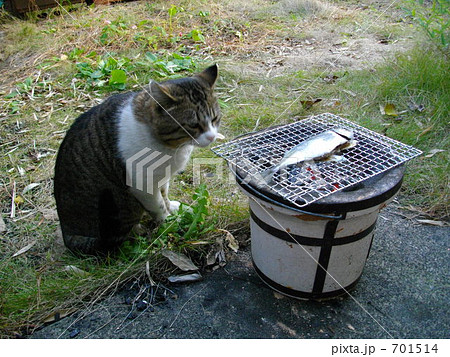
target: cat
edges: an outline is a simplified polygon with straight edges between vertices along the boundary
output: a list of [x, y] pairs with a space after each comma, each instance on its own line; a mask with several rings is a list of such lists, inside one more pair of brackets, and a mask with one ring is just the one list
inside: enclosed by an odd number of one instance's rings
[[[130, 92], [114, 95], [79, 116], [73, 123], [60, 146], [55, 165], [54, 192], [64, 243], [73, 252], [91, 255], [106, 254], [117, 249], [128, 237], [130, 232], [141, 220], [143, 213], [147, 211], [155, 224], [159, 224], [171, 213], [177, 210], [180, 203], [168, 199], [169, 182], [171, 177], [185, 168], [194, 146], [206, 147], [216, 139], [221, 117], [220, 109], [214, 93], [214, 86], [218, 76], [218, 66], [214, 65], [193, 76], [158, 83], [153, 81], [140, 92]], [[165, 163], [148, 170], [138, 163], [159, 155]], [[140, 187], [132, 180], [140, 177], [143, 182]]]

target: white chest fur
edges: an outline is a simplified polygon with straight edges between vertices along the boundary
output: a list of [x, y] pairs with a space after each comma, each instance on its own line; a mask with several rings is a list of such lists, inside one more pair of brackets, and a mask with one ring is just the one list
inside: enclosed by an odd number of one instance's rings
[[167, 183], [171, 176], [184, 169], [188, 161], [193, 148], [193, 145], [186, 145], [176, 149], [172, 149], [162, 144], [153, 136], [149, 127], [144, 123], [138, 121], [132, 112], [131, 101], [124, 106], [119, 118], [118, 129], [118, 149], [122, 159], [127, 167], [127, 182], [133, 195], [142, 203], [147, 210], [154, 212], [157, 199], [159, 195], [160, 188]]

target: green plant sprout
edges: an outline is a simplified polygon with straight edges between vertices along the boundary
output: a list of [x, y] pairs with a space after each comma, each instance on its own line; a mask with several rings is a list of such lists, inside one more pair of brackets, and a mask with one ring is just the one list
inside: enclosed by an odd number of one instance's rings
[[425, 5], [425, 0], [414, 1], [410, 0], [408, 2], [411, 7], [410, 13], [413, 18], [421, 27], [432, 41], [445, 53], [448, 51], [450, 43], [450, 2], [447, 0], [432, 0], [431, 7]]
[[197, 239], [214, 230], [215, 224], [214, 220], [209, 217], [211, 217], [208, 210], [209, 204], [209, 194], [205, 184], [201, 184], [195, 191], [192, 197], [195, 203], [191, 206], [185, 204], [181, 204], [179, 210], [173, 215], [168, 217], [164, 223], [159, 228], [156, 235], [158, 238], [159, 244], [167, 245], [182, 246], [188, 244], [190, 240]]

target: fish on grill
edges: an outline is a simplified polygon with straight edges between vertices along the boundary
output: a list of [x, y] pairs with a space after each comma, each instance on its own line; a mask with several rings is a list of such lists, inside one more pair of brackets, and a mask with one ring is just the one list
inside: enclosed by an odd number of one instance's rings
[[346, 148], [354, 147], [356, 143], [353, 139], [354, 135], [352, 131], [347, 129], [338, 127], [326, 131], [312, 137], [302, 142], [286, 152], [280, 162], [276, 165], [262, 172], [261, 175], [265, 182], [269, 183], [272, 179], [275, 173], [291, 165], [298, 165], [304, 162], [311, 161], [321, 161], [336, 158], [334, 154]]

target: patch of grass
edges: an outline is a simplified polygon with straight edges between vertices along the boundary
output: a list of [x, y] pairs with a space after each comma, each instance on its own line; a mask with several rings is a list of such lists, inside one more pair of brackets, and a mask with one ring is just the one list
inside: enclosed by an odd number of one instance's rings
[[271, 8], [271, 12], [279, 16], [285, 16], [287, 15], [294, 19], [310, 16], [326, 16], [330, 14], [333, 10], [333, 6], [327, 2], [316, 0], [281, 0], [275, 4]]
[[[197, 261], [204, 260], [209, 246], [208, 234], [216, 229], [214, 216], [209, 214], [209, 195], [205, 185], [201, 185], [193, 194], [191, 208], [182, 205], [179, 212], [168, 219], [152, 237], [136, 236], [134, 240], [125, 242], [118, 253], [104, 258], [86, 257], [80, 258], [62, 250], [62, 242], [55, 246], [54, 237], [55, 225], [45, 225], [45, 229], [39, 228], [40, 224], [28, 224], [20, 226], [20, 233], [9, 230], [5, 237], [16, 244], [8, 244], [5, 239], [0, 241], [2, 255], [0, 263], [0, 336], [15, 334], [20, 337], [23, 332], [29, 333], [49, 319], [55, 318], [57, 314], [63, 314], [81, 304], [85, 305], [104, 297], [129, 280], [134, 279], [146, 274], [146, 263], [150, 268], [151, 277], [158, 281], [167, 277], [168, 267], [167, 262], [160, 254], [161, 249], [169, 249], [182, 252], [195, 257]], [[35, 242], [33, 246], [21, 255], [14, 256], [28, 241]], [[26, 239], [13, 239], [26, 234]], [[36, 242], [36, 236], [41, 236], [40, 242]], [[35, 219], [40, 219], [38, 214]]]
[[394, 103], [399, 112], [406, 112], [393, 120], [384, 120], [386, 134], [401, 141], [415, 146], [424, 151], [425, 155], [434, 149], [445, 150], [430, 158], [424, 156], [412, 162], [404, 184], [405, 201], [430, 214], [449, 218], [449, 187], [448, 174], [449, 170], [450, 126], [448, 119], [450, 115], [449, 105], [450, 99], [450, 79], [448, 75], [450, 68], [449, 63], [443, 55], [430, 49], [417, 48], [409, 53], [399, 56], [393, 66], [380, 68], [378, 72], [378, 82], [375, 87], [378, 103]]
[[436, 0], [426, 1], [422, 0], [416, 1], [408, 0], [404, 2], [414, 21], [423, 29], [426, 34], [432, 41], [432, 43], [448, 57], [450, 56], [450, 3], [446, 0]]

